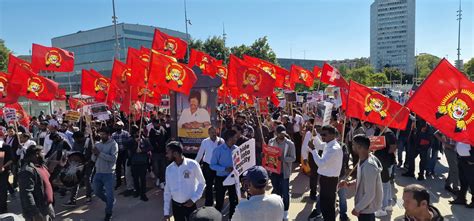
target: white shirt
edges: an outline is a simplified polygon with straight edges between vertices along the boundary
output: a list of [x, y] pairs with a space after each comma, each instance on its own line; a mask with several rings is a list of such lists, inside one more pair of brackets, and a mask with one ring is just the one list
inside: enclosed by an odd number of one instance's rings
[[[52, 133], [47, 133], [45, 137], [43, 148], [43, 153], [46, 154], [48, 153], [51, 148], [53, 141], [49, 138], [51, 134]], [[69, 140], [69, 139], [64, 133], [57, 131], [56, 133], [62, 137], [69, 145], [71, 148], [72, 146], [72, 145]]]
[[187, 108], [183, 110], [180, 117], [178, 121], [178, 128], [182, 128], [182, 125], [186, 123], [195, 122], [203, 123], [208, 122], [210, 123], [210, 116], [208, 111], [202, 108], [198, 108], [195, 113], [191, 113], [191, 112], [190, 108]]
[[146, 130], [148, 134], [149, 137], [149, 134], [150, 130], [154, 127], [153, 123], [150, 123], [146, 125]]
[[465, 157], [469, 157], [470, 155], [470, 149], [471, 149], [470, 145], [465, 143], [459, 142], [457, 142], [456, 146], [456, 150], [459, 156]]
[[293, 126], [294, 132], [296, 133], [300, 131], [304, 120], [302, 116], [298, 114], [295, 114], [294, 120], [295, 122]]
[[[218, 137], [217, 136], [216, 141], [212, 141], [209, 136], [201, 142], [200, 148], [195, 159], [198, 163], [202, 160], [207, 163], [210, 164], [211, 164], [212, 155], [215, 148], [224, 143], [224, 141], [222, 138]], [[204, 155], [204, 159], [203, 157]]]
[[172, 200], [178, 203], [184, 203], [190, 199], [194, 202], [197, 202], [201, 197], [204, 190], [205, 184], [205, 180], [203, 174], [199, 165], [195, 160], [185, 158], [180, 166], [177, 166], [175, 162], [171, 163], [166, 169], [166, 184], [164, 192], [164, 216], [170, 215], [170, 208]]
[[281, 197], [275, 194], [269, 195], [261, 195], [253, 196], [248, 200], [242, 200], [238, 205], [235, 210], [234, 216], [232, 217], [232, 221], [246, 221], [250, 220], [263, 221], [278, 221], [283, 220], [284, 214], [284, 207], [283, 202]]
[[[313, 138], [312, 133], [309, 131], [307, 131], [303, 140], [302, 145], [301, 158], [302, 156], [303, 160], [307, 160], [308, 159], [308, 155], [311, 151], [311, 149], [309, 147], [309, 143], [311, 139], [312, 138]], [[321, 151], [324, 149], [325, 143], [321, 141], [320, 135], [318, 133], [317, 135], [313, 140], [313, 144], [314, 144], [316, 150]]]
[[36, 142], [32, 140], [27, 140], [25, 143], [20, 146], [21, 147], [17, 149], [16, 154], [20, 156], [20, 159], [23, 159], [24, 157], [24, 155], [29, 147], [32, 145], [36, 145]]
[[343, 152], [341, 147], [335, 139], [330, 142], [326, 144], [321, 157], [318, 154], [317, 150], [313, 150], [311, 153], [313, 154], [313, 158], [315, 162], [318, 167], [318, 174], [328, 177], [339, 177], [342, 168], [343, 156]]

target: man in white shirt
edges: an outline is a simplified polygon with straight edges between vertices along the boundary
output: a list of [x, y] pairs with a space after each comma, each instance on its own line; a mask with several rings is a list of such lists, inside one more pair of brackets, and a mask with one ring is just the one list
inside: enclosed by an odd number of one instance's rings
[[216, 172], [210, 168], [211, 161], [213, 152], [215, 148], [224, 143], [223, 139], [217, 136], [216, 130], [213, 126], [208, 129], [209, 137], [205, 139], [201, 142], [201, 145], [196, 157], [195, 159], [199, 164], [202, 159], [202, 170], [206, 181], [205, 196], [205, 206], [213, 206], [214, 202], [213, 195], [213, 189]]
[[234, 221], [245, 221], [249, 220], [268, 221], [279, 221], [283, 220], [284, 214], [284, 207], [282, 199], [279, 195], [274, 194], [268, 195], [265, 194], [265, 189], [268, 183], [269, 177], [267, 171], [261, 166], [254, 166], [248, 170], [244, 179], [249, 185], [248, 193], [252, 196], [248, 200], [244, 200], [237, 205], [236, 210], [232, 219]]
[[304, 120], [299, 111], [295, 110], [293, 112], [292, 123], [293, 121], [293, 135], [292, 139], [295, 145], [296, 155], [297, 156], [296, 161], [298, 164], [302, 161], [300, 161], [301, 157], [302, 141], [302, 135], [300, 132], [303, 127], [304, 121]]
[[19, 136], [20, 138], [20, 144], [21, 146], [17, 149], [16, 153], [19, 157], [20, 155], [20, 161], [22, 164], [23, 159], [27, 149], [31, 146], [33, 145], [36, 146], [36, 142], [32, 140], [31, 139], [31, 135], [28, 133], [23, 133]]
[[202, 128], [206, 128], [211, 125], [210, 120], [210, 116], [209, 112], [205, 109], [199, 107], [201, 100], [201, 95], [199, 91], [192, 91], [188, 99], [189, 103], [189, 107], [183, 110], [180, 117], [178, 121], [178, 128], [193, 129]]
[[194, 160], [183, 157], [183, 148], [181, 142], [173, 141], [167, 145], [166, 156], [168, 160], [173, 162], [166, 168], [166, 184], [164, 192], [164, 216], [163, 220], [169, 221], [171, 216], [171, 206], [173, 211], [174, 221], [182, 221], [189, 220], [190, 216], [196, 208], [196, 203], [201, 197], [205, 187], [205, 180], [198, 163]]
[[[322, 142], [326, 143], [322, 156], [319, 155], [317, 150], [312, 145], [308, 148], [312, 149], [311, 153], [318, 168], [320, 191], [320, 196], [319, 201], [321, 204], [321, 210], [324, 220], [335, 220], [336, 215], [335, 210], [335, 204], [337, 188], [338, 183], [343, 161], [343, 151], [336, 138], [338, 133], [337, 129], [331, 125], [323, 126], [320, 135], [322, 139]], [[315, 137], [318, 143], [319, 137]]]

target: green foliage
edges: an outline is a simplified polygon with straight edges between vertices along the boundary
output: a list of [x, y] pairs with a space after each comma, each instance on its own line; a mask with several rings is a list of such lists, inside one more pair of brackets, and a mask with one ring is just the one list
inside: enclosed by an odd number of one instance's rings
[[217, 36], [212, 36], [214, 37], [209, 37], [203, 44], [203, 51], [213, 57], [214, 57], [219, 60], [224, 60], [228, 59], [230, 51], [229, 48], [225, 47], [225, 43], [223, 39], [222, 38]]
[[249, 46], [243, 45], [233, 47], [230, 49], [231, 53], [238, 57], [242, 58], [243, 54], [247, 55], [265, 60], [275, 64], [277, 64], [277, 59], [276, 55], [268, 43], [268, 40], [266, 36], [265, 37], [257, 39], [253, 44]]
[[5, 72], [7, 71], [8, 59], [8, 55], [10, 52], [10, 50], [5, 46], [4, 41], [5, 40], [0, 39], [0, 71]]
[[188, 46], [189, 46], [190, 49], [194, 49], [196, 50], [203, 51], [204, 45], [203, 41], [199, 39], [195, 40], [196, 39], [191, 39]]
[[388, 81], [386, 74], [382, 73], [376, 73], [369, 75], [369, 76], [367, 80], [367, 86], [383, 86], [385, 84], [389, 83], [389, 79]]
[[418, 76], [418, 77], [423, 79], [426, 78], [427, 74], [428, 76], [440, 61], [442, 59], [438, 57], [430, 54], [421, 54], [417, 56], [416, 57], [416, 65]]
[[464, 73], [469, 76], [471, 80], [474, 80], [474, 58], [471, 58], [468, 62], [464, 64]]
[[243, 44], [239, 46], [235, 46], [230, 49], [231, 53], [236, 56], [240, 58], [242, 58], [244, 54], [246, 54], [248, 55], [250, 51], [250, 47]]
[[387, 79], [390, 80], [394, 81], [399, 80], [401, 79], [401, 75], [402, 75], [399, 69], [390, 67], [387, 67], [383, 69], [383, 73], [385, 74]]

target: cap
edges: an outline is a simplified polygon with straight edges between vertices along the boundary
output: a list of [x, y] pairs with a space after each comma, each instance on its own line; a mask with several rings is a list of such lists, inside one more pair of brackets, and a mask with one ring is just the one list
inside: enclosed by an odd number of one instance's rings
[[278, 125], [276, 128], [276, 132], [279, 133], [286, 133], [286, 129], [284, 125]]
[[221, 221], [222, 219], [222, 215], [218, 210], [213, 207], [201, 207], [194, 211], [190, 216], [190, 220], [193, 221]]
[[114, 124], [121, 126], [124, 126], [124, 123], [122, 121], [118, 121]]
[[258, 188], [262, 188], [266, 187], [267, 183], [269, 179], [268, 173], [267, 173], [266, 169], [261, 166], [254, 166], [248, 170], [245, 178], [255, 187]]

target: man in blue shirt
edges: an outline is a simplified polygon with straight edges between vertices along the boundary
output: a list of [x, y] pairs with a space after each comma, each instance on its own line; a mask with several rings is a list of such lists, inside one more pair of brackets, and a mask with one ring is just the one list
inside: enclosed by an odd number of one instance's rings
[[210, 168], [216, 172], [215, 184], [216, 194], [216, 210], [222, 211], [226, 190], [229, 194], [230, 209], [229, 212], [229, 219], [231, 219], [236, 207], [238, 203], [238, 200], [235, 187], [234, 185], [228, 186], [224, 186], [223, 182], [226, 178], [233, 170], [232, 151], [237, 147], [235, 144], [238, 138], [236, 130], [228, 130], [224, 132], [223, 137], [225, 143], [219, 146], [214, 150], [211, 162]]

